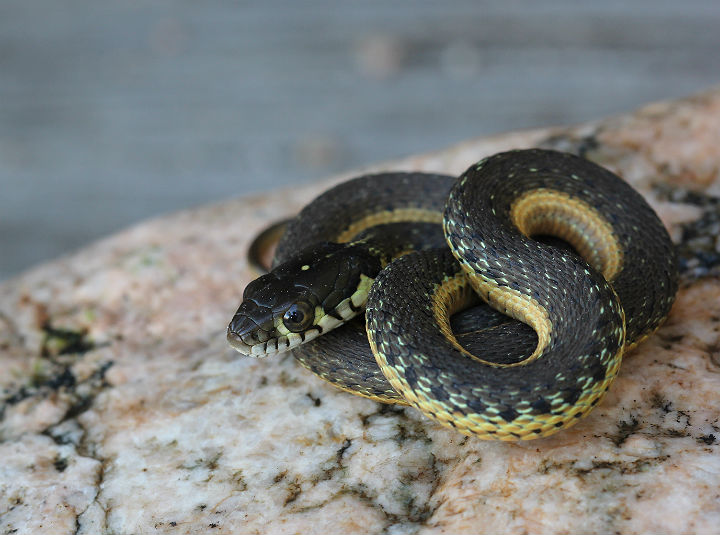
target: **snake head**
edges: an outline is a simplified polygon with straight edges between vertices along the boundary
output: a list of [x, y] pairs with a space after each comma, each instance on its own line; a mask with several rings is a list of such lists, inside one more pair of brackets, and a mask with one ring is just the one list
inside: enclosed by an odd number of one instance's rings
[[248, 284], [243, 294], [243, 300], [228, 327], [227, 338], [231, 346], [244, 355], [260, 357], [289, 350], [320, 335], [344, 323], [362, 311], [374, 276], [380, 268], [377, 260], [362, 254], [357, 247], [327, 242], [319, 244], [304, 250], [294, 258]]

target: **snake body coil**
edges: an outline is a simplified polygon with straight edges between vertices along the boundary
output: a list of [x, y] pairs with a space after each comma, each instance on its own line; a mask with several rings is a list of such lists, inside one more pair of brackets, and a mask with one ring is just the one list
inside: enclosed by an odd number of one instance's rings
[[[574, 424], [598, 403], [617, 374], [624, 351], [653, 332], [667, 316], [677, 289], [676, 259], [672, 244], [661, 222], [641, 196], [617, 176], [590, 162], [568, 154], [536, 149], [501, 153], [474, 165], [456, 181], [442, 176], [418, 174], [375, 175], [347, 182], [322, 195], [293, 220], [278, 247], [274, 270], [250, 284], [228, 330], [228, 339], [239, 351], [260, 356], [292, 347], [302, 364], [340, 388], [385, 402], [408, 403], [441, 423], [482, 438], [512, 440], [542, 437]], [[352, 317], [366, 306], [365, 323]], [[572, 247], [560, 246], [548, 236], [558, 238]]]

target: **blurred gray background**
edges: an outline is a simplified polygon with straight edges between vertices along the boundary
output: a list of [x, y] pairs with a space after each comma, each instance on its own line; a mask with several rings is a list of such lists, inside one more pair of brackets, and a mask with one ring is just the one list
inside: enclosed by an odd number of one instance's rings
[[690, 94], [720, 82], [720, 2], [716, 0], [659, 1], [532, 0], [503, 2], [415, 0], [265, 0], [261, 1], [133, 0], [3, 0], [0, 4], [0, 279], [141, 219], [193, 205], [316, 179], [354, 166], [442, 147], [472, 136], [544, 125], [573, 123], [629, 110], [648, 101]]

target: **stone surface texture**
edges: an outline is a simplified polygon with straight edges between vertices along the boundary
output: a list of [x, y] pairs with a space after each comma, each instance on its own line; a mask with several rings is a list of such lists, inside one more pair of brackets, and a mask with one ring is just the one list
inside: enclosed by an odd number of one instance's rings
[[148, 221], [0, 285], [0, 533], [421, 533], [429, 533], [720, 532], [720, 112], [720, 89], [686, 99], [649, 105], [632, 114], [574, 127], [528, 131], [469, 141], [455, 147], [362, 170], [420, 170], [459, 173], [482, 157], [505, 149], [538, 146], [575, 152], [614, 170], [636, 187], [656, 209], [681, 251], [682, 284], [676, 304], [661, 330], [628, 355], [608, 396], [590, 416], [571, 429], [549, 438], [518, 444], [484, 442], [439, 426], [412, 409], [386, 406], [336, 390], [298, 365], [290, 355], [258, 360], [239, 357], [225, 342], [225, 327], [238, 304], [243, 287], [252, 277], [244, 259], [249, 240], [271, 221], [294, 213], [313, 197], [349, 174], [297, 189], [225, 202]]

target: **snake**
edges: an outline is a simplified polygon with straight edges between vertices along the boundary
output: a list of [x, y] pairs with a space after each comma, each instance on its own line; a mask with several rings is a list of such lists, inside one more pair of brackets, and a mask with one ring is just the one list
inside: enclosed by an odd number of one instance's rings
[[409, 405], [443, 425], [480, 439], [514, 441], [545, 437], [574, 425], [600, 402], [618, 374], [623, 355], [655, 332], [668, 316], [678, 289], [677, 257], [667, 230], [646, 200], [624, 180], [604, 167], [576, 155], [543, 149], [505, 151], [480, 160], [458, 177], [418, 172], [392, 172], [356, 177], [324, 192], [291, 220], [278, 244], [271, 271], [246, 285], [241, 303], [226, 330], [229, 344], [244, 355], [262, 357], [292, 350], [297, 361], [342, 390], [383, 402]]

